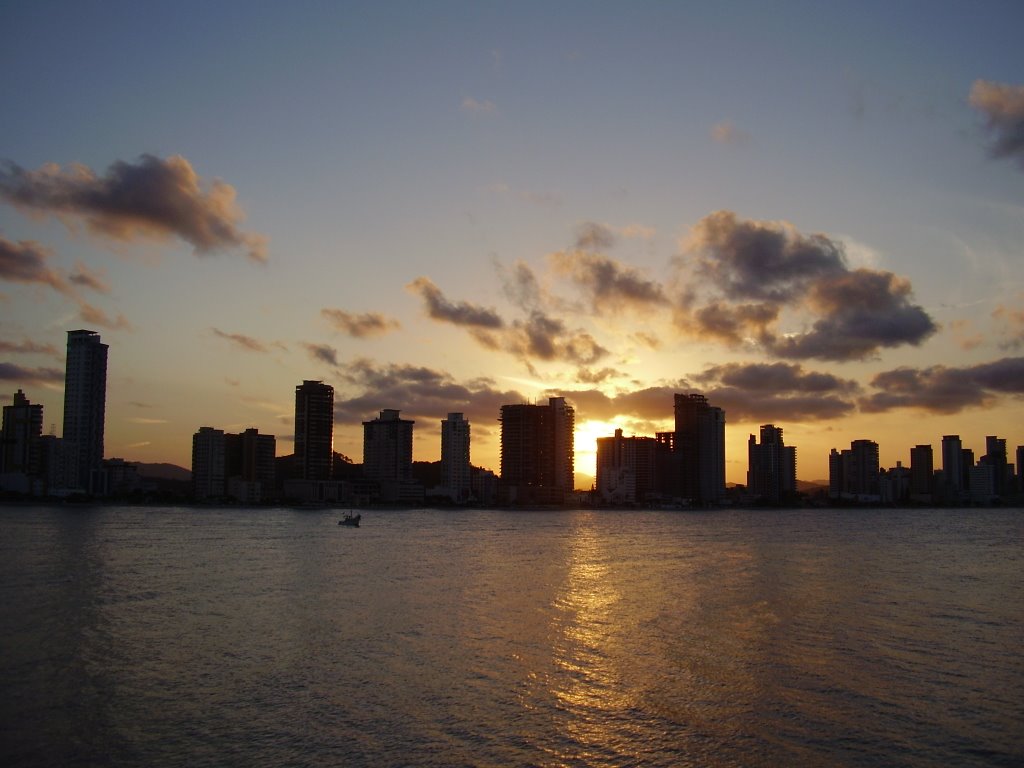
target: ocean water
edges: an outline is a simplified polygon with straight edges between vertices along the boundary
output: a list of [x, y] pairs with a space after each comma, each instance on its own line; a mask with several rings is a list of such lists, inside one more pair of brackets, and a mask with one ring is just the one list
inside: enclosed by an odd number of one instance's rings
[[1024, 764], [1024, 511], [1014, 509], [656, 512], [367, 511], [360, 529], [337, 526], [338, 512], [260, 509], [0, 507], [0, 757], [4, 765], [585, 766], [1018, 766]]

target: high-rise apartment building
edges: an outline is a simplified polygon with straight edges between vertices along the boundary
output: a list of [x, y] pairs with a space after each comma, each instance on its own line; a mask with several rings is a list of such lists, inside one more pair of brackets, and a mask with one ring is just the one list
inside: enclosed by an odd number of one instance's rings
[[967, 470], [964, 463], [963, 449], [959, 435], [947, 435], [942, 437], [942, 468], [944, 488], [946, 496], [953, 498], [958, 496], [966, 489], [965, 474]]
[[934, 462], [932, 444], [922, 444], [911, 448], [910, 485], [910, 492], [913, 497], [923, 500], [934, 493]]
[[861, 439], [853, 441], [850, 448], [838, 452], [833, 448], [829, 456], [830, 483], [830, 495], [837, 498], [841, 496], [866, 497], [876, 497], [880, 495], [879, 474], [879, 446], [875, 441]]
[[320, 381], [306, 380], [295, 389], [295, 426], [294, 433], [295, 461], [297, 478], [304, 480], [331, 480], [333, 464], [334, 388]]
[[441, 421], [441, 484], [450, 495], [453, 501], [460, 503], [468, 501], [471, 495], [470, 430], [470, 424], [461, 413], [449, 413], [447, 419]]
[[689, 394], [675, 394], [675, 450], [678, 493], [698, 505], [712, 505], [718, 503], [725, 495], [725, 412], [720, 408], [711, 406], [704, 395], [693, 393]]
[[192, 458], [192, 480], [193, 498], [198, 501], [222, 499], [226, 494], [226, 450], [225, 431], [207, 426], [203, 426], [193, 435]]
[[96, 493], [102, 489], [101, 472], [104, 450], [105, 401], [108, 346], [102, 343], [98, 333], [88, 330], [68, 331], [64, 401], [63, 436], [67, 488]]
[[36, 475], [40, 468], [40, 440], [42, 432], [43, 414], [43, 406], [39, 404], [32, 404], [20, 389], [14, 394], [12, 404], [3, 407], [2, 422], [2, 441], [0, 441], [0, 473], [18, 473], [28, 476]]
[[365, 476], [373, 480], [391, 482], [412, 480], [413, 434], [415, 421], [400, 419], [400, 410], [386, 409], [380, 412], [378, 418], [363, 423], [364, 431], [363, 454], [363, 467]]
[[796, 447], [784, 445], [783, 429], [770, 424], [760, 427], [760, 445], [755, 435], [750, 435], [748, 442], [748, 458], [747, 491], [754, 496], [772, 502], [777, 502], [793, 496], [796, 491]]
[[574, 489], [574, 436], [575, 410], [561, 397], [551, 397], [547, 405], [533, 404], [502, 405], [500, 418], [501, 426], [501, 482], [509, 501], [528, 503], [562, 503], [566, 495]]
[[613, 437], [598, 438], [596, 442], [596, 489], [601, 500], [609, 504], [637, 504], [646, 502], [651, 494], [657, 490], [657, 483], [660, 455], [668, 449], [654, 437], [624, 437], [621, 429], [616, 429]]
[[1010, 479], [1007, 474], [1009, 465], [1007, 453], [1006, 440], [995, 436], [986, 436], [986, 453], [979, 462], [992, 467], [992, 489], [994, 496], [1001, 497], [1006, 495], [1010, 487]]

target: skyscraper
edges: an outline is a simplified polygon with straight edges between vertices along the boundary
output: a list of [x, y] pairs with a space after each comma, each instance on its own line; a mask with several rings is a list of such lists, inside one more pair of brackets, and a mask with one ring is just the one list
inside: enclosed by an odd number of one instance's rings
[[757, 497], [773, 502], [777, 502], [793, 495], [796, 490], [796, 447], [784, 445], [782, 429], [770, 424], [761, 426], [760, 431], [760, 445], [755, 436], [750, 434], [748, 444], [748, 467], [747, 480], [748, 492]]
[[103, 459], [107, 360], [108, 346], [102, 343], [98, 333], [88, 330], [68, 331], [64, 405], [63, 438], [67, 473], [65, 483], [68, 488], [91, 492], [101, 490], [99, 475]]
[[20, 388], [14, 395], [12, 404], [3, 407], [2, 424], [2, 450], [0, 450], [0, 473], [20, 473], [30, 477], [39, 471], [39, 453], [43, 416], [43, 406], [39, 404], [31, 404]]
[[675, 394], [675, 448], [678, 494], [700, 505], [716, 504], [723, 498], [725, 490], [725, 412], [720, 408], [711, 406], [704, 395], [693, 393], [689, 394]]
[[470, 424], [461, 413], [449, 413], [447, 419], [441, 421], [441, 485], [448, 490], [454, 502], [464, 502], [469, 500], [471, 488], [470, 440]]
[[413, 430], [415, 421], [400, 419], [400, 410], [386, 409], [380, 412], [378, 418], [363, 423], [364, 431], [364, 448], [363, 452], [364, 474], [371, 479], [384, 482], [407, 482], [412, 480]]
[[333, 387], [320, 381], [304, 380], [302, 384], [296, 387], [295, 398], [295, 417], [294, 442], [297, 479], [308, 480], [331, 480], [333, 464], [333, 446], [334, 392]]
[[563, 503], [566, 494], [574, 490], [574, 409], [561, 397], [551, 397], [547, 405], [531, 404], [504, 405], [501, 409], [501, 481], [510, 501], [521, 501], [527, 503]]
[[945, 492], [947, 497], [957, 498], [967, 485], [964, 481], [965, 469], [962, 444], [959, 435], [947, 435], [942, 438], [941, 450], [942, 454], [942, 469]]
[[912, 447], [910, 452], [911, 460], [911, 484], [910, 493], [918, 498], [923, 499], [932, 495], [934, 491], [934, 483], [933, 450], [931, 444], [923, 444]]

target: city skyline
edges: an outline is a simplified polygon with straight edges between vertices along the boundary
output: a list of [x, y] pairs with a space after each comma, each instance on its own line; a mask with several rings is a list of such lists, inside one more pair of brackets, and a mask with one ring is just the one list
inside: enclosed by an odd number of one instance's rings
[[335, 450], [358, 457], [365, 422], [386, 407], [417, 421], [416, 460], [439, 460], [442, 417], [460, 411], [473, 426], [473, 464], [498, 470], [500, 406], [563, 396], [575, 407], [577, 486], [594, 477], [596, 438], [671, 430], [673, 394], [699, 391], [727, 414], [725, 479], [745, 484], [748, 435], [767, 423], [782, 425], [800, 457], [800, 480], [825, 480], [830, 450], [863, 438], [878, 442], [883, 467], [907, 462], [912, 448], [955, 433], [981, 456], [987, 435], [1024, 443], [1007, 425], [1024, 424], [1024, 282], [1017, 277], [1024, 240], [1024, 88], [1016, 31], [1024, 10], [1011, 3], [937, 10], [931, 4], [688, 8], [655, 5], [482, 8], [476, 5], [250, 8], [246, 5], [110, 4], [92, 8], [61, 2], [7, 6], [0, 14], [11, 40], [0, 54], [7, 119], [0, 133], [0, 393], [6, 406], [19, 388], [45, 409], [44, 431], [63, 422], [63, 336], [69, 328], [96, 328], [113, 350], [107, 375], [106, 455], [188, 466], [193, 434], [199, 425], [277, 435], [279, 453], [292, 454], [294, 382], [320, 380], [334, 387]]

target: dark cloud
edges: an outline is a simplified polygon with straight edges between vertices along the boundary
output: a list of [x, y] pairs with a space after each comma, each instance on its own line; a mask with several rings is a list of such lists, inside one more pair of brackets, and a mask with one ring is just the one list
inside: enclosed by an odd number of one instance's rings
[[[712, 213], [695, 226], [688, 249], [695, 278], [680, 293], [674, 320], [679, 329], [698, 338], [707, 337], [730, 345], [755, 344], [779, 358], [845, 361], [870, 358], [882, 348], [920, 344], [939, 329], [924, 309], [913, 303], [910, 281], [885, 271], [847, 268], [843, 244], [820, 234], [802, 235], [787, 223], [743, 221], [730, 211]], [[810, 313], [811, 329], [796, 333], [782, 333], [778, 327], [784, 309], [796, 314]], [[715, 290], [699, 299], [697, 292], [702, 278]]]
[[383, 314], [374, 312], [361, 313], [357, 314], [334, 308], [325, 308], [321, 310], [321, 315], [326, 318], [333, 328], [354, 338], [363, 338], [384, 335], [393, 330], [397, 330], [400, 326], [398, 321]]
[[42, 344], [26, 339], [21, 342], [12, 342], [0, 340], [0, 352], [8, 353], [29, 354], [44, 354], [56, 357], [61, 355], [55, 346], [51, 344]]
[[842, 246], [819, 234], [804, 236], [786, 223], [740, 221], [732, 211], [717, 211], [704, 218], [693, 229], [689, 248], [697, 254], [698, 273], [709, 279], [730, 299], [784, 302], [801, 295], [806, 284], [817, 277], [841, 273], [846, 270]]
[[419, 277], [406, 287], [411, 291], [419, 295], [424, 301], [428, 314], [433, 319], [471, 328], [498, 329], [504, 326], [503, 320], [495, 311], [465, 302], [451, 302], [446, 299], [438, 287], [426, 277]]
[[512, 304], [525, 311], [532, 311], [541, 307], [544, 301], [544, 294], [532, 269], [522, 261], [518, 261], [509, 271], [499, 264], [496, 265], [502, 285], [503, 292]]
[[734, 346], [750, 341], [759, 342], [771, 337], [767, 330], [778, 318], [779, 306], [765, 303], [754, 303], [731, 305], [722, 301], [713, 301], [707, 305], [694, 309], [683, 306], [678, 307], [675, 314], [675, 324], [697, 337], [710, 337]]
[[0, 380], [29, 383], [63, 382], [65, 378], [65, 372], [59, 369], [43, 367], [29, 368], [6, 362], [0, 362]]
[[1014, 158], [1024, 168], [1024, 86], [978, 80], [973, 84], [970, 94], [970, 104], [984, 114], [988, 130], [993, 140], [989, 150], [994, 157], [1003, 157]]
[[11, 282], [45, 285], [65, 295], [73, 295], [73, 291], [67, 280], [60, 272], [49, 267], [47, 261], [53, 253], [35, 241], [23, 240], [16, 243], [0, 236], [0, 279]]
[[606, 250], [614, 246], [616, 239], [615, 233], [608, 226], [595, 222], [590, 221], [580, 224], [577, 230], [576, 248], [580, 250], [593, 251], [601, 251]]
[[491, 334], [485, 337], [477, 336], [478, 340], [491, 348], [501, 349], [525, 360], [533, 358], [545, 361], [559, 361], [582, 366], [591, 366], [608, 356], [608, 350], [600, 345], [590, 334], [580, 330], [570, 330], [563, 321], [536, 310], [526, 320], [518, 320], [498, 336]]
[[851, 414], [856, 407], [851, 397], [861, 390], [855, 381], [820, 372], [806, 371], [799, 364], [778, 363], [761, 364], [732, 363], [710, 367], [693, 378], [704, 387], [704, 393], [713, 404], [724, 409], [729, 420], [736, 421], [788, 421], [803, 422], [837, 418]]
[[232, 186], [217, 179], [205, 185], [185, 158], [173, 155], [165, 160], [145, 153], [134, 164], [122, 161], [113, 163], [102, 178], [83, 165], [73, 164], [63, 169], [55, 164], [48, 164], [35, 171], [27, 170], [9, 161], [0, 166], [0, 199], [25, 210], [83, 219], [92, 232], [121, 241], [130, 241], [140, 237], [160, 238], [177, 237], [192, 245], [196, 254], [205, 254], [221, 250], [243, 249], [253, 261], [266, 261], [265, 237], [241, 231], [239, 227], [244, 217], [236, 202], [236, 192]]
[[919, 345], [939, 329], [922, 307], [910, 303], [911, 287], [909, 281], [887, 272], [860, 269], [824, 279], [813, 285], [809, 297], [809, 303], [820, 316], [809, 332], [771, 340], [767, 346], [779, 357], [802, 359], [813, 358], [838, 361], [868, 358], [880, 349], [905, 345]]
[[301, 344], [313, 358], [334, 367], [338, 367], [337, 353], [332, 347], [325, 345], [306, 343]]
[[335, 404], [336, 421], [353, 425], [375, 417], [380, 410], [388, 408], [400, 409], [404, 418], [439, 421], [451, 412], [461, 412], [471, 421], [484, 428], [496, 425], [502, 404], [524, 402], [523, 394], [512, 390], [499, 390], [492, 379], [481, 378], [461, 383], [445, 372], [429, 368], [407, 365], [379, 365], [367, 359], [357, 359], [340, 368], [349, 386], [358, 391], [355, 396], [347, 398], [336, 395]]
[[269, 352], [269, 347], [263, 342], [253, 337], [237, 333], [228, 333], [212, 327], [213, 334], [218, 337], [228, 341], [240, 348], [249, 351], [263, 353]]
[[110, 289], [104, 278], [102, 273], [92, 270], [85, 264], [80, 261], [76, 262], [75, 269], [71, 274], [69, 278], [70, 282], [78, 286], [87, 288], [99, 293], [108, 294]]
[[595, 312], [603, 312], [626, 308], [643, 310], [664, 307], [668, 301], [660, 285], [643, 277], [636, 269], [621, 264], [605, 256], [580, 250], [556, 252], [551, 258], [556, 271], [568, 277], [577, 285], [584, 289]]
[[877, 374], [871, 381], [871, 386], [880, 391], [860, 400], [860, 407], [863, 412], [876, 413], [902, 408], [912, 408], [934, 413], [953, 414], [970, 407], [991, 405], [999, 395], [1024, 396], [1024, 357], [1012, 357], [977, 365], [961, 367], [934, 366], [922, 369], [903, 367]]

